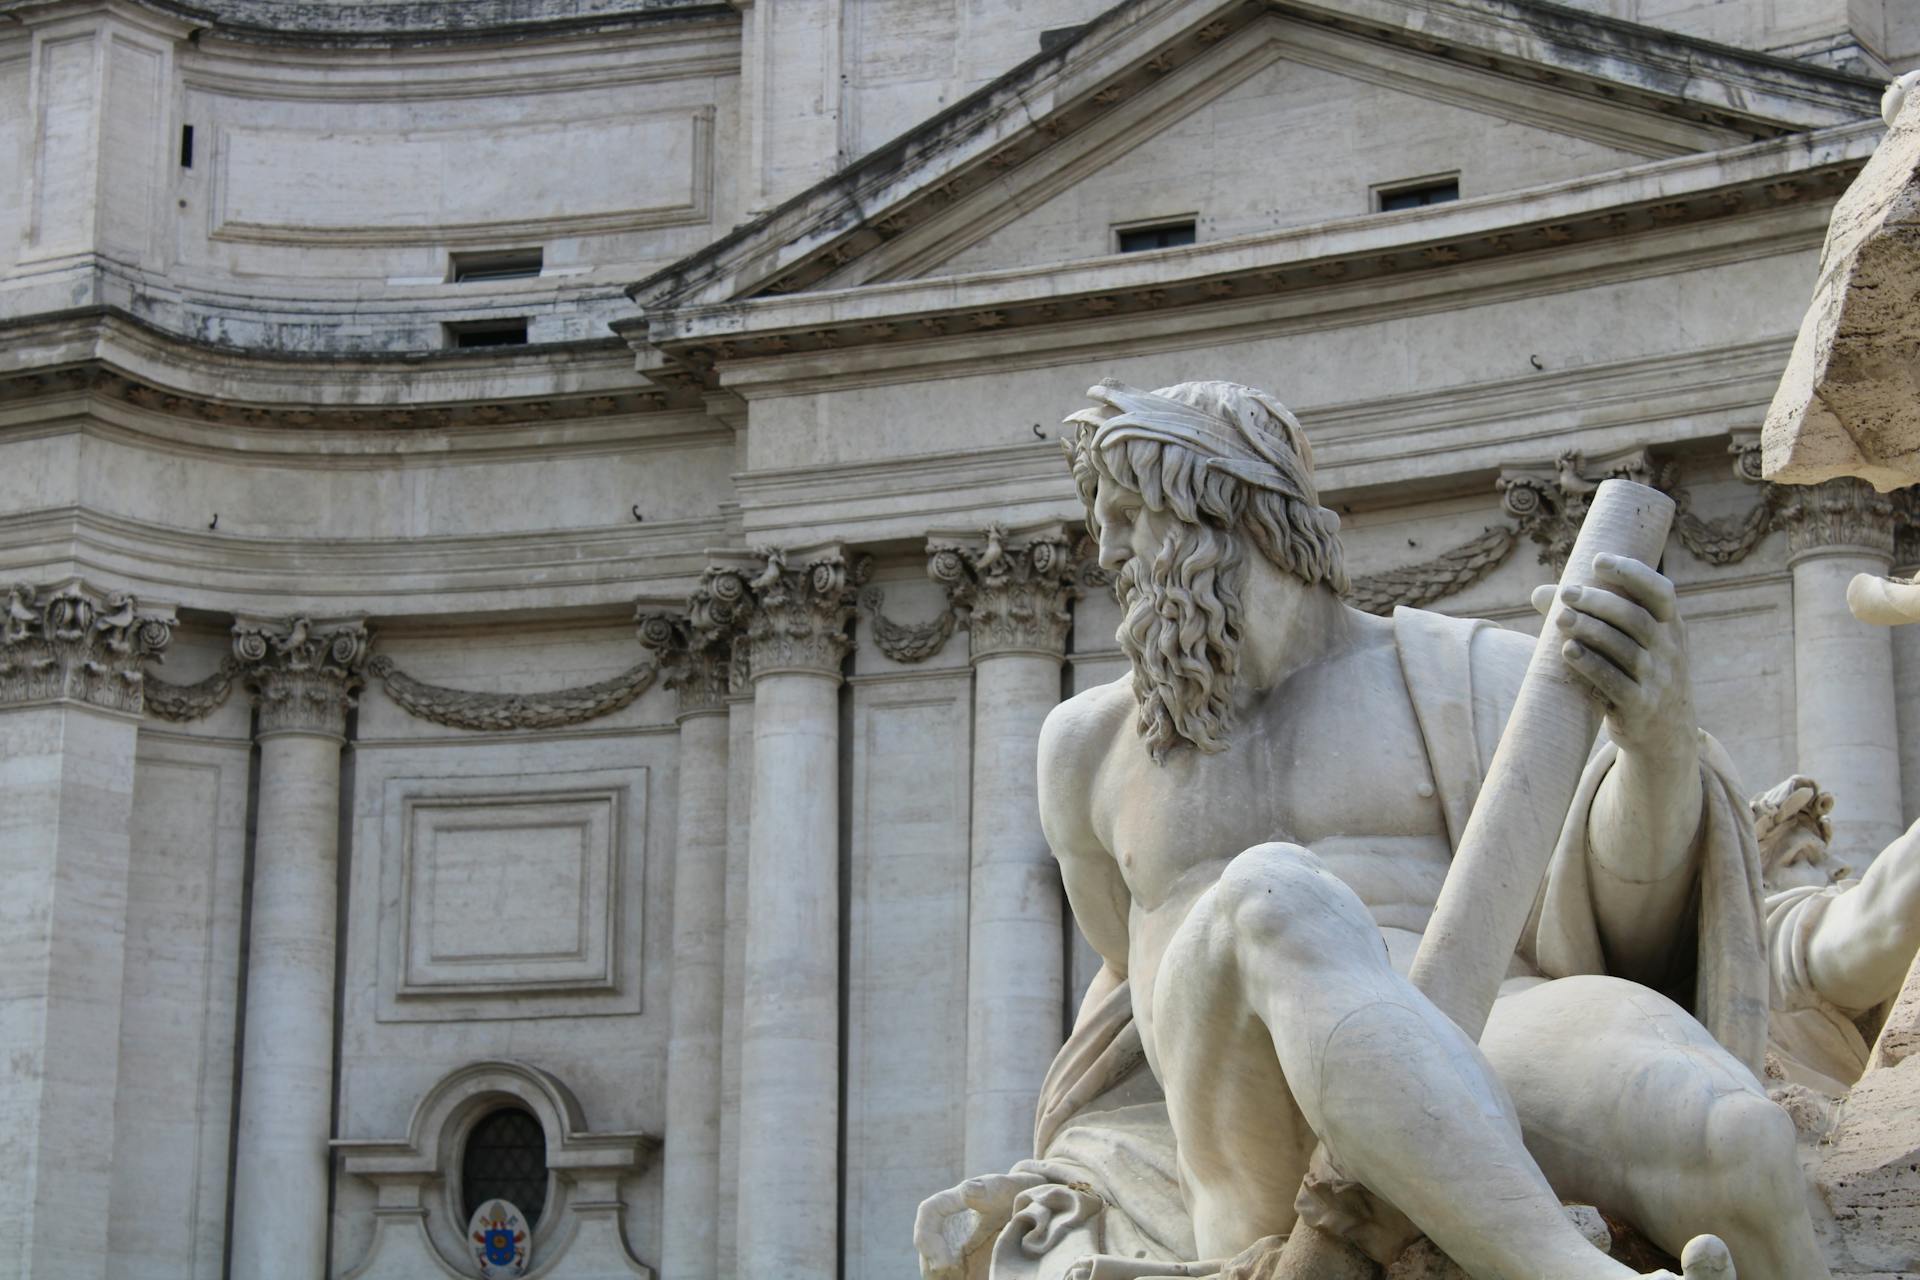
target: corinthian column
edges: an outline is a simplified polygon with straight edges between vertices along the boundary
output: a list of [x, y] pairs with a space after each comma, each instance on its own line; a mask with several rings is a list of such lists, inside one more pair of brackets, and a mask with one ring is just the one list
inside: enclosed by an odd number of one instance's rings
[[748, 928], [745, 946], [740, 1117], [737, 1275], [834, 1280], [838, 1273], [839, 919], [839, 687], [856, 585], [837, 546], [788, 555], [773, 550], [750, 584], [754, 606], [748, 625], [754, 698], [752, 809], [748, 869]]
[[929, 542], [929, 572], [967, 616], [974, 670], [967, 1061], [963, 1168], [979, 1171], [1003, 1170], [1032, 1155], [1035, 1112], [1040, 1086], [1062, 1039], [1065, 991], [1062, 895], [1058, 872], [1040, 827], [1036, 779], [1037, 745], [1042, 722], [1061, 696], [1063, 660], [1074, 588], [1066, 531], [1058, 524], [1010, 534], [996, 524], [977, 539], [934, 539]]
[[1793, 591], [1798, 768], [1835, 794], [1833, 851], [1859, 871], [1903, 829], [1891, 631], [1855, 620], [1846, 603], [1846, 586], [1859, 572], [1883, 577], [1890, 569], [1894, 547], [1893, 505], [1862, 480], [1842, 479], [1803, 489], [1794, 488], [1780, 515], [1788, 530]]
[[641, 618], [641, 642], [661, 654], [669, 670], [668, 683], [678, 694], [677, 816], [673, 908], [673, 946], [660, 1273], [663, 1280], [708, 1280], [717, 1274], [716, 1232], [719, 1197], [720, 1088], [728, 781], [727, 650], [690, 631], [684, 620], [655, 615]]
[[138, 613], [131, 595], [110, 595], [76, 582], [47, 589], [12, 586], [0, 624], [0, 885], [0, 1045], [0, 1127], [8, 1151], [0, 1169], [0, 1271], [28, 1280], [102, 1275], [106, 1264], [137, 727], [143, 709], [141, 661], [159, 656], [171, 638], [171, 616]]
[[236, 623], [232, 647], [257, 708], [256, 738], [260, 753], [239, 1118], [236, 1137], [231, 1274], [321, 1280], [326, 1253], [332, 1092], [340, 763], [348, 711], [358, 688], [370, 638], [360, 622], [317, 623], [297, 617], [282, 624]]

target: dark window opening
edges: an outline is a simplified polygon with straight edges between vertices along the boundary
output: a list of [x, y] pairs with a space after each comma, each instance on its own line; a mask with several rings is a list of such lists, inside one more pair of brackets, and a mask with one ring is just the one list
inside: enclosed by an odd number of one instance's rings
[[455, 348], [471, 348], [528, 344], [528, 322], [525, 316], [507, 319], [451, 323], [445, 325], [449, 346]]
[[1456, 201], [1460, 198], [1459, 183], [1458, 178], [1378, 191], [1379, 211], [1383, 212], [1414, 208]]
[[1118, 230], [1118, 250], [1123, 254], [1195, 244], [1196, 226], [1194, 220]]
[[538, 277], [543, 270], [543, 250], [538, 248], [452, 254], [450, 261], [450, 277], [453, 283], [470, 283]]
[[193, 168], [194, 154], [194, 125], [182, 125], [181, 132], [179, 159], [180, 167], [189, 169]]
[[521, 1213], [530, 1227], [537, 1225], [544, 1208], [548, 1185], [545, 1135], [537, 1118], [521, 1107], [505, 1107], [486, 1114], [471, 1130], [466, 1141], [461, 1170], [463, 1205], [467, 1220], [486, 1202], [496, 1198], [511, 1202]]

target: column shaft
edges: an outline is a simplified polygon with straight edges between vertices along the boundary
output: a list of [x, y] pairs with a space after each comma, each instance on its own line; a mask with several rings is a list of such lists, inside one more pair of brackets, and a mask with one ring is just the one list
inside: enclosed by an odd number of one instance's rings
[[728, 701], [729, 735], [721, 1079], [722, 1101], [719, 1146], [719, 1197], [717, 1219], [718, 1276], [738, 1275], [739, 1118], [747, 900], [752, 785], [754, 709], [751, 697], [738, 697]]
[[838, 1271], [839, 967], [838, 677], [790, 670], [756, 677], [748, 896], [751, 925], [745, 941], [739, 1150], [738, 1275], [796, 1280], [835, 1280]]
[[979, 1173], [1002, 1171], [1031, 1156], [1036, 1105], [1042, 1081], [1062, 1040], [1064, 998], [1062, 895], [1058, 871], [1040, 828], [1036, 777], [1037, 743], [1044, 718], [1060, 698], [1061, 659], [1052, 655], [1015, 651], [976, 659], [969, 927], [968, 1056], [964, 1169]]
[[249, 941], [240, 1106], [236, 1146], [231, 1264], [233, 1275], [320, 1279], [326, 1254], [334, 1035], [335, 940], [341, 739], [291, 731], [262, 739]]
[[671, 1028], [669, 1040], [661, 1256], [661, 1280], [711, 1280], [717, 1273], [716, 1235], [719, 1182], [720, 1088], [727, 820], [729, 721], [724, 706], [715, 706], [681, 716], [679, 737], [677, 835], [674, 869]]
[[107, 1223], [111, 1180], [137, 721], [133, 717], [74, 704], [60, 703], [0, 711], [0, 937], [0, 1040], [7, 1048], [4, 1073], [0, 1073], [0, 1125], [9, 1155], [0, 1171], [0, 1274], [31, 1280], [104, 1276], [108, 1255]]
[[1837, 548], [1800, 554], [1793, 559], [1794, 639], [1798, 768], [1835, 795], [1833, 852], [1859, 872], [1904, 829], [1891, 630], [1863, 623], [1851, 616], [1845, 601], [1846, 586], [1857, 573], [1887, 574], [1890, 558], [1862, 548]]

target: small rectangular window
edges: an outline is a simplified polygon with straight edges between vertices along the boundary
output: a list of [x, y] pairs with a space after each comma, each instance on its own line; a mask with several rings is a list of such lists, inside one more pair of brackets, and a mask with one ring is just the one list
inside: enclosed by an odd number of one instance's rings
[[1196, 239], [1196, 222], [1189, 219], [1180, 221], [1118, 229], [1116, 233], [1118, 252], [1129, 253], [1192, 245]]
[[1423, 181], [1417, 183], [1376, 188], [1377, 210], [1383, 212], [1401, 210], [1457, 201], [1460, 197], [1459, 182], [1457, 177]]
[[471, 348], [528, 344], [528, 321], [524, 316], [504, 319], [447, 323], [443, 326], [447, 336], [447, 346], [454, 348]]
[[180, 167], [188, 169], [193, 168], [194, 156], [194, 126], [188, 124], [181, 127], [179, 161]]
[[528, 249], [499, 250], [450, 254], [450, 280], [455, 283], [472, 283], [538, 277], [543, 269], [543, 249], [537, 247]]

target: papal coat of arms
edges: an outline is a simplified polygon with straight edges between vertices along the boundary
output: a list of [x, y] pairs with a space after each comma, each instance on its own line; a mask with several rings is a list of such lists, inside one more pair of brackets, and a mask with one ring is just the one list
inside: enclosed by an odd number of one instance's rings
[[482, 1204], [475, 1212], [469, 1223], [470, 1246], [482, 1277], [492, 1280], [523, 1276], [529, 1266], [531, 1231], [520, 1211], [509, 1201], [493, 1199]]

